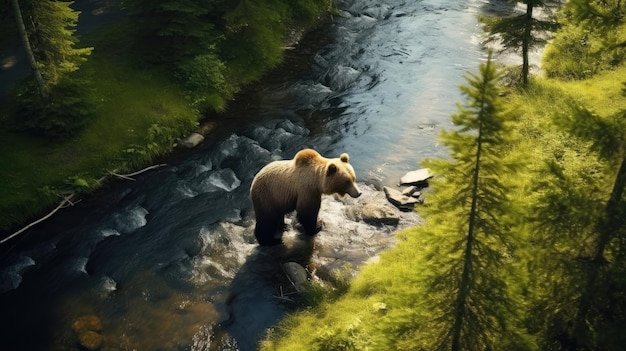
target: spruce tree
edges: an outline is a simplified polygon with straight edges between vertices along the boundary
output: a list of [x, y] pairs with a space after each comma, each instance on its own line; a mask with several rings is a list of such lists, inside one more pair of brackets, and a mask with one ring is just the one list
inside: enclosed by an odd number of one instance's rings
[[509, 280], [515, 265], [511, 256], [516, 246], [515, 233], [511, 232], [514, 207], [508, 196], [510, 189], [501, 176], [513, 172], [520, 165], [507, 157], [508, 146], [512, 141], [509, 124], [515, 116], [504, 105], [497, 85], [501, 74], [496, 71], [490, 52], [487, 62], [481, 65], [479, 75], [469, 73], [466, 77], [468, 85], [459, 87], [468, 101], [465, 106], [458, 105], [459, 112], [451, 117], [456, 129], [441, 133], [440, 140], [450, 149], [452, 160], [428, 160], [423, 164], [432, 169], [437, 178], [430, 184], [434, 194], [428, 197], [425, 213], [426, 223], [420, 230], [415, 250], [423, 251], [420, 261], [416, 263], [416, 276], [406, 278], [413, 283], [413, 287], [399, 292], [397, 304], [407, 308], [390, 310], [383, 323], [385, 338], [379, 342], [387, 349], [444, 350], [462, 350], [527, 349], [531, 347], [517, 327], [516, 308]]
[[93, 48], [77, 48], [79, 42], [76, 32], [79, 12], [71, 8], [73, 1], [56, 1], [38, 0], [33, 2], [32, 15], [31, 19], [33, 24], [31, 35], [33, 43], [33, 50], [42, 69], [42, 74], [48, 86], [54, 86], [68, 73], [78, 70], [80, 66], [92, 52]]
[[[612, 116], [606, 117], [599, 116], [578, 105], [572, 103], [570, 112], [557, 115], [554, 121], [564, 130], [588, 142], [591, 150], [599, 157], [593, 170], [598, 175], [594, 183], [576, 185], [575, 178], [584, 179], [583, 168], [576, 173], [567, 170], [565, 165], [553, 161], [549, 166], [554, 182], [542, 184], [547, 187], [541, 200], [543, 204], [536, 212], [539, 233], [543, 233], [545, 254], [554, 258], [553, 263], [541, 270], [546, 298], [538, 310], [543, 311], [544, 327], [542, 338], [544, 348], [558, 350], [618, 350], [623, 347], [626, 337], [621, 332], [626, 324], [626, 298], [623, 294], [626, 283], [623, 273], [626, 269], [626, 202], [623, 195], [626, 185], [626, 109]], [[548, 278], [550, 274], [559, 278]]]
[[29, 64], [33, 72], [40, 96], [45, 99], [47, 96], [47, 89], [37, 62], [37, 60], [34, 55], [28, 34], [24, 23], [23, 18], [22, 12], [18, 0], [11, 0], [12, 7], [14, 12], [14, 18], [16, 22], [18, 31], [19, 34], [26, 53]]
[[490, 35], [488, 41], [493, 41], [500, 40], [503, 47], [503, 51], [510, 51], [521, 54], [522, 60], [520, 80], [525, 87], [528, 83], [530, 70], [529, 52], [532, 50], [545, 45], [548, 38], [548, 34], [556, 29], [556, 23], [548, 16], [546, 20], [537, 19], [534, 13], [534, 9], [538, 7], [542, 8], [547, 14], [551, 14], [551, 8], [548, 2], [540, 0], [523, 0], [522, 3], [526, 5], [525, 13], [515, 13], [509, 16], [501, 17], [485, 17], [483, 20]]
[[79, 13], [71, 8], [73, 2], [66, 1], [33, 0], [28, 10], [30, 26], [27, 27], [33, 50], [47, 88], [53, 88], [65, 75], [78, 69], [91, 53], [93, 48], [77, 48], [79, 40], [76, 35], [76, 29]]

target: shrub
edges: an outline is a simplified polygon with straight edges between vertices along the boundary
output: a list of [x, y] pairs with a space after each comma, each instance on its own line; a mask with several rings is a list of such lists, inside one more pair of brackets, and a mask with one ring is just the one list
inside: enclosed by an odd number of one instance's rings
[[50, 88], [48, 99], [41, 98], [34, 83], [26, 83], [22, 89], [17, 95], [17, 101], [12, 113], [14, 122], [17, 129], [36, 135], [52, 138], [66, 138], [74, 135], [83, 128], [94, 115], [95, 105], [86, 98], [85, 92], [88, 86], [84, 81], [68, 78], [64, 78], [56, 85]]
[[195, 106], [204, 107], [210, 107], [216, 110], [222, 110], [225, 106], [225, 100], [229, 99], [234, 94], [235, 90], [233, 86], [228, 83], [224, 75], [225, 69], [225, 64], [213, 53], [198, 55], [182, 63], [179, 68], [178, 78], [182, 80], [185, 87], [186, 94], [192, 101]]

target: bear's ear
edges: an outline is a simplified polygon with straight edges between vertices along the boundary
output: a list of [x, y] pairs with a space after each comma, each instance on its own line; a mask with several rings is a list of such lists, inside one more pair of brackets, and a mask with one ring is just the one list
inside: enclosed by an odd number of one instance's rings
[[338, 169], [336, 165], [333, 163], [332, 163], [328, 166], [326, 175], [329, 176], [331, 176], [336, 173]]
[[340, 156], [340, 160], [347, 163], [349, 160], [349, 155], [346, 153], [342, 153]]

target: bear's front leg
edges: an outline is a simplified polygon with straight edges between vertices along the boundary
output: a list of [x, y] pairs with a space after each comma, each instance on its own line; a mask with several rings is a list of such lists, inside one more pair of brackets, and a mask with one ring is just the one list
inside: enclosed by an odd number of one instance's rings
[[296, 208], [298, 222], [303, 226], [305, 234], [312, 236], [316, 235], [321, 229], [321, 222], [318, 222], [318, 216], [321, 203], [321, 199], [315, 200], [307, 199], [308, 203], [298, 201]]
[[257, 217], [255, 229], [255, 236], [258, 242], [262, 246], [268, 246], [277, 245], [282, 243], [282, 234], [284, 230], [284, 216], [275, 216], [271, 218], [261, 218]]

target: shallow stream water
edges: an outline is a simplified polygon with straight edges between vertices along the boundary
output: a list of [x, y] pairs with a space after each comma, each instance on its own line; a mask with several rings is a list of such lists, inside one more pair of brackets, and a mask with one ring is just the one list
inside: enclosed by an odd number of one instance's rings
[[[340, 12], [323, 31], [328, 40], [296, 64], [306, 67], [281, 79], [279, 73], [263, 83], [227, 117], [234, 127], [180, 159], [137, 177], [136, 182], [120, 181], [80, 205], [66, 209], [4, 247], [0, 261], [0, 350], [78, 350], [73, 324], [93, 316], [102, 324], [96, 332], [103, 337], [102, 350], [255, 350], [260, 337], [281, 318], [289, 307], [293, 290], [279, 263], [294, 260], [314, 271], [348, 264], [357, 267], [392, 245], [395, 227], [377, 227], [362, 223], [349, 209], [380, 193], [381, 186], [395, 186], [404, 173], [419, 168], [419, 162], [429, 157], [446, 157], [447, 151], [435, 141], [441, 129], [451, 128], [450, 117], [461, 98], [458, 88], [466, 71], [475, 71], [486, 56], [480, 45], [482, 32], [476, 17], [489, 6], [489, 1], [427, 0], [341, 1]], [[321, 214], [326, 229], [312, 242], [301, 241], [293, 229], [285, 234], [287, 246], [260, 250], [252, 235], [254, 220], [247, 192], [255, 172], [272, 160], [291, 157], [304, 147], [314, 148], [327, 157], [336, 157], [347, 151], [365, 195], [358, 200], [325, 197]], [[401, 228], [420, 222], [415, 214], [403, 214]]]

